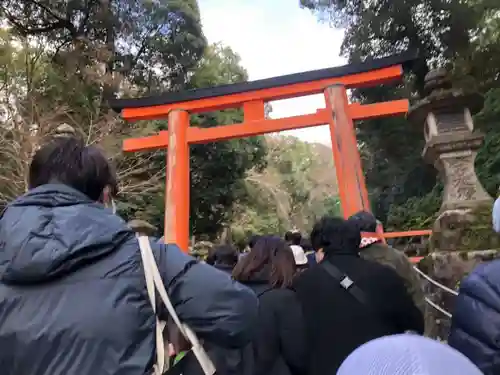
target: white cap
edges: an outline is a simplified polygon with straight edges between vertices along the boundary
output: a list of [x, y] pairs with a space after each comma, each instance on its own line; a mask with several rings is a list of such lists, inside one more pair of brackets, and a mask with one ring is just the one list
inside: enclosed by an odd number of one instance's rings
[[411, 334], [402, 334], [391, 336], [387, 336], [373, 340], [359, 347], [347, 357], [338, 370], [337, 375], [440, 375], [446, 374], [461, 375], [481, 375], [482, 373], [467, 357], [449, 346], [428, 338]]
[[293, 253], [296, 265], [301, 266], [299, 265], [304, 265], [308, 263], [308, 260], [302, 247], [298, 245], [291, 245], [290, 247]]

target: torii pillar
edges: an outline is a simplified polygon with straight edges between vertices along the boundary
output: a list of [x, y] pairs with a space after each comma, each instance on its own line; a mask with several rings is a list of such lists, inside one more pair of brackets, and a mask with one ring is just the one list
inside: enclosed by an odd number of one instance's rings
[[167, 149], [167, 176], [166, 180], [165, 219], [165, 243], [175, 243], [182, 249], [188, 249], [189, 237], [189, 194], [190, 188], [189, 147], [187, 136], [187, 132], [189, 125], [189, 113], [183, 110], [175, 109], [170, 112], [168, 116], [169, 136], [169, 146]]
[[325, 91], [325, 99], [327, 107], [331, 112], [331, 119], [329, 123], [332, 144], [332, 148], [337, 177], [339, 194], [342, 205], [343, 216], [346, 218], [360, 211], [366, 211], [371, 212], [371, 209], [365, 179], [362, 170], [362, 166], [356, 138], [354, 122], [349, 112], [349, 102], [345, 86], [341, 85], [334, 85], [329, 87]]

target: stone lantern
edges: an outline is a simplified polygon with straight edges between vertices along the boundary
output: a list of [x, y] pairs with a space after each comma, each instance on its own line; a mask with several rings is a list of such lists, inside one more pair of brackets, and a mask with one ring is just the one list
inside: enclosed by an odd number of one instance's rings
[[435, 166], [444, 182], [444, 193], [441, 212], [452, 209], [472, 208], [491, 203], [492, 199], [482, 186], [477, 177], [474, 167], [475, 157], [482, 144], [484, 136], [481, 132], [475, 131], [472, 116], [482, 109], [484, 100], [479, 93], [466, 93], [461, 90], [453, 89], [445, 69], [438, 69], [428, 73], [426, 77], [425, 88], [427, 96], [414, 105], [409, 111], [408, 118], [412, 123], [424, 127], [425, 147], [423, 151], [423, 159]]
[[[428, 73], [425, 80], [425, 96], [409, 110], [408, 119], [417, 126], [423, 126], [425, 141], [423, 158], [437, 168], [444, 184], [444, 194], [441, 208], [433, 225], [429, 246], [429, 253], [418, 265], [420, 270], [449, 289], [441, 289], [424, 282], [424, 288], [428, 298], [441, 309], [452, 312], [455, 296], [448, 290], [455, 289], [457, 285], [478, 263], [498, 257], [500, 245], [499, 238], [492, 230], [491, 213], [493, 200], [480, 183], [475, 172], [474, 164], [476, 155], [482, 144], [484, 135], [474, 130], [473, 115], [482, 109], [484, 100], [480, 94], [466, 92], [453, 88], [445, 70], [439, 69]], [[446, 339], [450, 323], [445, 314], [434, 307], [427, 310], [426, 317], [427, 335]]]

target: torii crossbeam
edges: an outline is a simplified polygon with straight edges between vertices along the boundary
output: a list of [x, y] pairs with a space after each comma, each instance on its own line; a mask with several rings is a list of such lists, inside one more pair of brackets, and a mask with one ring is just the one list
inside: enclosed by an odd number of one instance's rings
[[[407, 99], [364, 105], [349, 102], [346, 90], [350, 88], [368, 87], [401, 80], [405, 68], [415, 60], [415, 53], [405, 53], [400, 55], [337, 67], [248, 82], [180, 92], [167, 93], [158, 96], [135, 99], [114, 99], [111, 104], [112, 108], [121, 114], [124, 119], [130, 121], [160, 119], [168, 117], [168, 130], [153, 136], [124, 140], [124, 151], [132, 152], [168, 148], [167, 165], [165, 224], [165, 241], [177, 243], [184, 251], [188, 251], [189, 225], [189, 144], [204, 143], [329, 124], [332, 146], [343, 216], [347, 217], [360, 210], [371, 210], [361, 164], [353, 121], [380, 117], [407, 114], [409, 104]], [[324, 93], [326, 107], [309, 114], [277, 119], [265, 119], [264, 102], [310, 95]], [[243, 108], [245, 122], [237, 124], [227, 124], [211, 128], [190, 127], [189, 114], [227, 109], [228, 108]]]

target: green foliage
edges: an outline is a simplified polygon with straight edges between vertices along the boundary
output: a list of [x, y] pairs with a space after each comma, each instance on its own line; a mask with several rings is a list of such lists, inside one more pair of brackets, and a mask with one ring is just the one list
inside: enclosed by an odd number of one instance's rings
[[400, 205], [393, 205], [389, 212], [386, 230], [389, 231], [399, 231], [425, 229], [431, 228], [439, 210], [441, 205], [443, 188], [439, 184], [423, 197], [411, 197], [404, 203]]
[[479, 179], [487, 191], [495, 198], [498, 194], [498, 188], [500, 185], [500, 98], [500, 88], [492, 89], [486, 94], [485, 101], [485, 105], [481, 113], [474, 117], [476, 124], [481, 130], [485, 132], [485, 139], [484, 144], [477, 156], [476, 161], [476, 169]]
[[[12, 175], [15, 168], [15, 182], [1, 185], [0, 200], [8, 201], [25, 190], [25, 172], [33, 150], [61, 123], [68, 123], [90, 143], [99, 143], [115, 162], [121, 186], [118, 202], [120, 212], [126, 219], [140, 218], [163, 230], [165, 165], [165, 150], [124, 155], [120, 150], [123, 138], [148, 135], [167, 128], [167, 121], [144, 121], [127, 125], [109, 110], [107, 99], [113, 96], [139, 96], [150, 93], [203, 87], [245, 81], [248, 73], [241, 67], [239, 57], [229, 48], [217, 45], [207, 47], [201, 28], [197, 0], [172, 0], [148, 1], [114, 0], [103, 2], [77, 0], [66, 2], [52, 0], [17, 2], [7, 0], [0, 5], [0, 18], [7, 19], [11, 28], [0, 35], [0, 88], [4, 89], [2, 101], [13, 98], [8, 112], [10, 124], [21, 119], [23, 126], [0, 128], [5, 133], [0, 141], [11, 147], [0, 147], [0, 160], [4, 162], [2, 175]], [[215, 237], [223, 224], [230, 220], [232, 203], [245, 197], [246, 191], [242, 180], [250, 168], [262, 170], [266, 149], [262, 137], [191, 146], [191, 232]], [[242, 121], [242, 111], [229, 110], [192, 116], [192, 124], [203, 128]], [[11, 155], [19, 156], [7, 163]]]
[[[79, 70], [81, 75], [97, 62], [105, 64], [106, 73], [116, 72], [137, 86], [140, 91], [154, 91], [181, 88], [186, 79], [187, 72], [194, 67], [203, 53], [206, 43], [202, 33], [198, 6], [196, 0], [167, 0], [155, 1], [111, 0], [103, 2], [80, 0], [64, 1], [54, 0], [32, 1], [22, 1], [4, 0], [0, 8], [2, 18], [7, 19], [15, 32], [19, 35], [36, 37], [45, 41], [47, 53], [52, 54], [57, 63], [65, 67]], [[118, 81], [112, 85], [116, 90]]]
[[268, 152], [266, 160], [267, 168], [261, 171], [251, 170], [246, 179], [246, 190], [249, 198], [240, 202], [235, 207], [236, 214], [232, 223], [233, 233], [237, 233], [238, 238], [247, 238], [251, 234], [282, 234], [286, 231], [294, 228], [306, 233], [311, 229], [316, 219], [326, 214], [337, 214], [340, 208], [337, 196], [336, 180], [331, 151], [328, 147], [322, 145], [305, 143], [293, 137], [271, 136], [267, 138]]
[[323, 202], [325, 209], [325, 215], [332, 216], [342, 216], [342, 212], [340, 199], [336, 196], [330, 196], [325, 198]]

